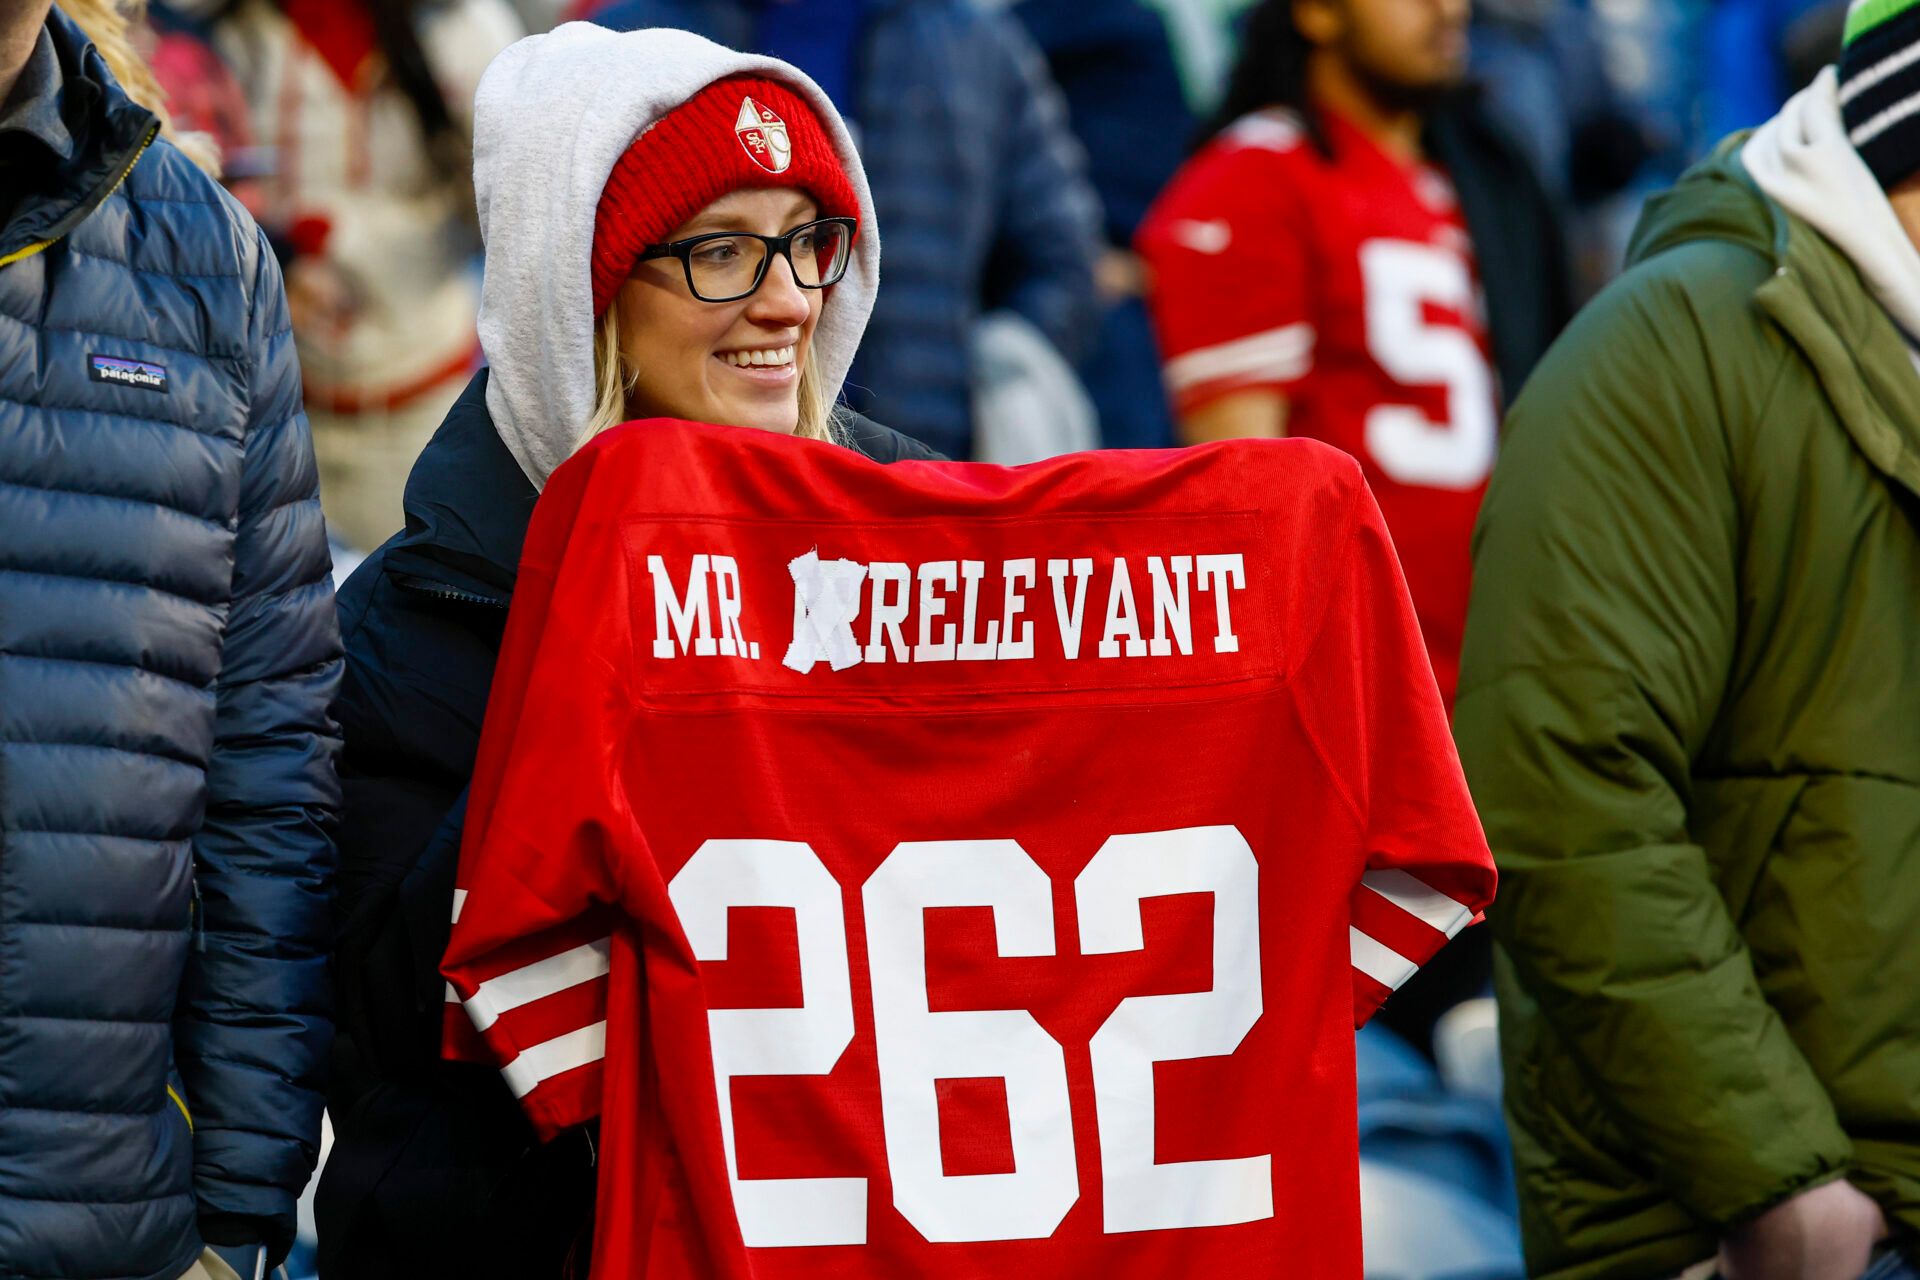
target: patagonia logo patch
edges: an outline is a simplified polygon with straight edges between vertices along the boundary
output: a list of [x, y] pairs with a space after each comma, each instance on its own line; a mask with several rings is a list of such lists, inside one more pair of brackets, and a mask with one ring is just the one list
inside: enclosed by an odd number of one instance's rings
[[91, 381], [111, 383], [165, 393], [168, 389], [168, 371], [163, 365], [133, 359], [89, 354], [89, 376]]

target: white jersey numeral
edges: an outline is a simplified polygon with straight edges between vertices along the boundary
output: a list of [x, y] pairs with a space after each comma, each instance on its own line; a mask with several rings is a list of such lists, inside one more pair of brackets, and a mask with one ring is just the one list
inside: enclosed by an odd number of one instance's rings
[[1497, 427], [1493, 379], [1485, 357], [1470, 333], [1455, 325], [1429, 323], [1424, 312], [1428, 304], [1468, 313], [1476, 306], [1472, 278], [1460, 255], [1424, 243], [1382, 239], [1362, 243], [1359, 252], [1365, 298], [1367, 351], [1389, 376], [1408, 387], [1442, 385], [1447, 388], [1447, 418], [1437, 422], [1413, 405], [1382, 404], [1369, 411], [1365, 421], [1366, 448], [1376, 464], [1391, 478], [1404, 484], [1453, 489], [1471, 489], [1488, 476], [1495, 458]]
[[709, 1012], [710, 1037], [727, 1170], [743, 1240], [751, 1247], [866, 1243], [868, 1186], [866, 1178], [740, 1179], [736, 1153], [730, 1084], [735, 1076], [820, 1075], [830, 1073], [853, 1039], [854, 1021], [841, 889], [813, 849], [804, 843], [755, 839], [707, 840], [673, 879], [668, 892], [697, 960], [724, 961], [728, 952], [728, 911], [734, 907], [789, 907], [795, 913], [803, 1007], [775, 1009], [714, 1009]]
[[1111, 837], [1077, 878], [1075, 888], [1082, 951], [1090, 955], [1140, 950], [1144, 945], [1140, 905], [1146, 898], [1203, 892], [1213, 896], [1213, 991], [1124, 999], [1090, 1041], [1102, 1161], [1105, 1230], [1110, 1233], [1226, 1225], [1272, 1217], [1271, 1157], [1155, 1163], [1154, 1063], [1226, 1055], [1236, 1050], [1262, 1014], [1257, 863], [1244, 837], [1233, 827], [1217, 826]]
[[[991, 907], [1000, 956], [1055, 955], [1051, 884], [1043, 870], [1012, 840], [901, 843], [868, 880], [863, 890], [884, 1128], [896, 1207], [929, 1242], [1029, 1239], [1049, 1237], [1079, 1197], [1064, 1049], [1026, 1010], [929, 1012], [924, 917], [926, 907]], [[939, 1079], [1002, 1077], [1005, 1082], [1014, 1167], [1009, 1173], [948, 1176], [943, 1173], [936, 1084]]]
[[[1080, 1199], [1065, 1048], [1026, 1009], [931, 1010], [924, 915], [932, 907], [987, 907], [993, 914], [997, 953], [1004, 958], [1056, 956], [1052, 881], [1017, 841], [998, 839], [900, 843], [877, 869], [862, 890], [882, 1120], [895, 1206], [925, 1239], [933, 1243], [1046, 1238]], [[1233, 1054], [1262, 1016], [1258, 864], [1244, 837], [1229, 825], [1112, 836], [1073, 885], [1083, 953], [1110, 954], [1142, 949], [1141, 903], [1152, 897], [1206, 893], [1213, 898], [1212, 990], [1123, 999], [1090, 1040], [1090, 1049], [1107, 1234], [1220, 1226], [1272, 1217], [1271, 1156], [1159, 1163], [1155, 1157], [1154, 1063]], [[748, 1246], [859, 1244], [867, 1240], [868, 1186], [866, 1178], [739, 1179], [730, 1085], [736, 1075], [826, 1075], [853, 1041], [854, 1021], [841, 889], [813, 849], [802, 842], [712, 839], [674, 877], [668, 892], [698, 960], [726, 959], [728, 910], [737, 906], [783, 906], [795, 910], [804, 1005], [797, 1009], [717, 1009], [709, 1013], [723, 1141], [739, 1222]], [[942, 1161], [938, 1081], [983, 1078], [1004, 1080], [1014, 1169], [1007, 1173], [947, 1175]]]

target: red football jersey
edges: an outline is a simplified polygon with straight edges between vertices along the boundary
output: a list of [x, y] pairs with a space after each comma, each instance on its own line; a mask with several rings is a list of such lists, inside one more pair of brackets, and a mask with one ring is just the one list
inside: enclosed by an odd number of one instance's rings
[[1449, 181], [1438, 168], [1402, 163], [1333, 112], [1320, 114], [1330, 155], [1316, 147], [1293, 114], [1277, 109], [1243, 118], [1202, 151], [1176, 177], [1140, 229], [1137, 245], [1152, 269], [1151, 301], [1169, 391], [1181, 413], [1231, 392], [1262, 386], [1282, 391], [1289, 403], [1286, 433], [1325, 440], [1360, 459], [1396, 541], [1439, 682], [1449, 703], [1455, 685], [1470, 582], [1470, 535], [1495, 453], [1498, 399], [1471, 245]]
[[1354, 462], [1314, 441], [1238, 442], [1182, 452], [1089, 454], [1016, 469], [920, 462], [884, 468], [834, 446], [743, 430], [651, 422], [610, 431], [553, 475], [531, 525], [472, 785], [446, 977], [541, 1134], [601, 1118], [594, 1276], [766, 1280], [1361, 1274], [1352, 1028], [1486, 904], [1495, 878], [1388, 537]]

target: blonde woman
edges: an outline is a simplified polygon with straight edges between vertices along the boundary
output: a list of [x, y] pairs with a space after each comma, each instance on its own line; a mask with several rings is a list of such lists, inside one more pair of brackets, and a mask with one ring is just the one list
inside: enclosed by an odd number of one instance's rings
[[439, 1062], [444, 987], [437, 972], [453, 909], [452, 884], [467, 783], [527, 520], [546, 476], [595, 433], [626, 419], [669, 416], [837, 441], [882, 461], [931, 455], [899, 435], [833, 406], [872, 307], [879, 249], [866, 182], [844, 126], [818, 88], [793, 68], [668, 30], [619, 34], [575, 23], [514, 45], [489, 68], [477, 99], [476, 186], [487, 251], [480, 331], [490, 368], [475, 378], [413, 470], [406, 489], [407, 528], [359, 568], [341, 594], [350, 666], [336, 710], [346, 738], [341, 942], [336, 956], [342, 1029], [330, 1101], [338, 1140], [319, 1194], [323, 1274], [372, 1280], [387, 1276], [542, 1277], [562, 1275], [577, 1244], [583, 1269], [593, 1191], [592, 1139], [583, 1132], [540, 1148], [494, 1069]]

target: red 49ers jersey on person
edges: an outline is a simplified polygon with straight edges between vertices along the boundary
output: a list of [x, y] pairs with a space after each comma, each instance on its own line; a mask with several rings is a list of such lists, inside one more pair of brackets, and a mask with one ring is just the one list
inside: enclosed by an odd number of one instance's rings
[[1470, 581], [1470, 535], [1494, 457], [1498, 409], [1472, 249], [1448, 179], [1438, 169], [1400, 162], [1331, 111], [1320, 114], [1331, 158], [1312, 143], [1295, 115], [1277, 109], [1246, 117], [1223, 133], [1178, 174], [1138, 232], [1138, 247], [1152, 268], [1151, 306], [1165, 361], [1164, 379], [1180, 413], [1245, 388], [1275, 388], [1288, 399], [1287, 433], [1330, 442], [1360, 459], [1395, 538], [1438, 679], [1449, 703], [1454, 689]]
[[884, 468], [833, 446], [750, 431], [650, 421], [607, 432], [554, 474], [533, 517], [470, 793], [458, 913], [443, 969], [481, 1044], [524, 1104], [542, 1136], [598, 1116], [602, 1127], [594, 1276], [740, 1280], [1361, 1275], [1352, 1028], [1489, 901], [1494, 877], [1388, 537], [1353, 460], [1314, 441], [1240, 442], [1181, 452], [1086, 455], [1018, 469], [913, 463]]

